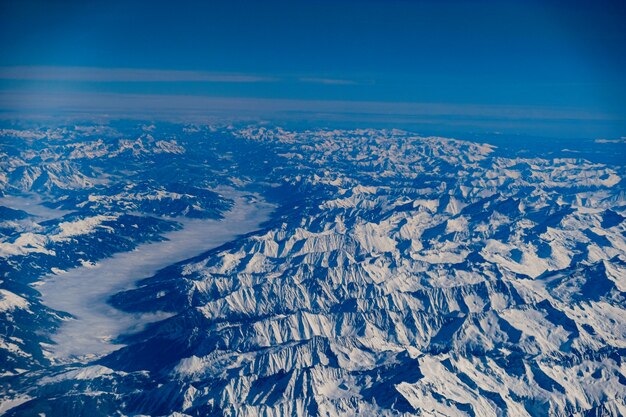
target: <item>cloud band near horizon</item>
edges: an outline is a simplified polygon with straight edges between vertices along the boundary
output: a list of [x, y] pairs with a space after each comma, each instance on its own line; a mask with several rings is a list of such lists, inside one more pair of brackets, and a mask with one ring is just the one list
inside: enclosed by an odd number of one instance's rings
[[299, 76], [293, 77], [281, 75], [277, 76], [272, 76], [256, 74], [232, 73], [180, 70], [169, 70], [138, 68], [115, 68], [67, 66], [11, 66], [9, 67], [0, 67], [0, 80], [29, 81], [58, 81], [81, 82], [192, 82], [211, 83], [258, 83], [291, 82], [331, 85], [354, 85], [357, 81], [345, 79], [308, 76]]
[[175, 95], [89, 92], [52, 92], [13, 90], [0, 90], [0, 120], [20, 120], [32, 118], [81, 119], [145, 119], [197, 123], [219, 120], [240, 121], [265, 121], [281, 123], [321, 123], [327, 125], [353, 124], [363, 127], [389, 126], [416, 129], [436, 134], [455, 131], [474, 132], [499, 132], [540, 135], [551, 134], [558, 136], [581, 137], [622, 136], [626, 129], [626, 122], [616, 116], [579, 109], [558, 107], [428, 103], [293, 99]]

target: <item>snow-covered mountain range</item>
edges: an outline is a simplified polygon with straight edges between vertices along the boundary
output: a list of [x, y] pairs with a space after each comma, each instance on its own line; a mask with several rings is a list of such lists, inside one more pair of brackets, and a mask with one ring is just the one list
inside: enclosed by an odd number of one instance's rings
[[[1, 394], [5, 415], [88, 416], [130, 415], [247, 416], [616, 416], [626, 414], [626, 219], [625, 167], [581, 159], [544, 157], [500, 152], [492, 145], [437, 137], [423, 137], [399, 130], [287, 130], [263, 127], [148, 125], [138, 128], [122, 125], [2, 130], [0, 225], [0, 311], [4, 331], [0, 336]], [[70, 316], [43, 304], [36, 286], [47, 275], [94, 264], [117, 253], [131, 250], [182, 226], [182, 218], [219, 219], [231, 210], [232, 202], [220, 189], [260, 196], [277, 208], [262, 227], [194, 257], [169, 266], [110, 297], [110, 305], [129, 314], [165, 314], [139, 331], [118, 336], [119, 350], [87, 360], [59, 360], [50, 351], [51, 336]]]

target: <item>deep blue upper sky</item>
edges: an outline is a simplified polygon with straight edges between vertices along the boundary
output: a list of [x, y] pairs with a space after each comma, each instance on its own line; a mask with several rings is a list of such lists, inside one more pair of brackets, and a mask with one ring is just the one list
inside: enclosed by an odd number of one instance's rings
[[610, 1], [361, 1], [209, 1], [203, 2], [119, 1], [5, 1], [0, 2], [0, 91], [14, 94], [3, 100], [4, 107], [20, 92], [47, 94], [100, 93], [253, 98], [298, 100], [406, 103], [433, 103], [450, 106], [479, 119], [481, 106], [493, 106], [482, 117], [488, 119], [523, 109], [525, 118], [555, 110], [561, 119], [589, 118], [600, 134], [622, 134], [626, 116], [626, 16], [624, 2]]

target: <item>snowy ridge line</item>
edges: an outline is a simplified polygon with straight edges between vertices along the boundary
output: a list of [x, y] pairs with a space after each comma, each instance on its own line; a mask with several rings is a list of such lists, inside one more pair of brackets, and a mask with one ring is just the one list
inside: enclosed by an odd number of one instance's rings
[[[123, 340], [127, 345], [92, 364], [78, 378], [71, 369], [59, 371], [29, 395], [35, 398], [13, 409], [15, 415], [21, 411], [38, 412], [53, 406], [142, 415], [307, 416], [381, 415], [514, 416], [623, 415], [626, 411], [626, 380], [622, 360], [626, 347], [624, 292], [626, 285], [626, 207], [623, 196], [623, 169], [576, 159], [549, 159], [495, 156], [491, 146], [442, 138], [425, 138], [397, 130], [315, 130], [300, 132], [253, 127], [227, 130], [244, 144], [268, 144], [278, 159], [262, 155], [274, 164], [264, 177], [250, 180], [272, 185], [265, 190], [282, 203], [265, 229], [239, 238], [230, 244], [165, 269], [112, 297], [113, 306], [136, 314], [165, 311], [172, 315]], [[49, 394], [61, 390], [72, 393], [66, 398]]]

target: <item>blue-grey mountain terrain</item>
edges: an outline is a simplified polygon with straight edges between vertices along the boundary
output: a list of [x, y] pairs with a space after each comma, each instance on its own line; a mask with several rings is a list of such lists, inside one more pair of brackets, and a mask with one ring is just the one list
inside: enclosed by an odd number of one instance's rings
[[[118, 122], [104, 126], [10, 127], [0, 130], [0, 324], [0, 411], [9, 416], [399, 416], [626, 416], [626, 207], [624, 159], [597, 157], [609, 147], [624, 154], [625, 139], [593, 141], [590, 153], [552, 149], [538, 141], [529, 152], [473, 141], [421, 136], [400, 130], [289, 130], [259, 126], [140, 125]], [[60, 282], [65, 272], [95, 267], [113, 256], [166, 239], [190, 219], [213, 221], [225, 218], [236, 208], [235, 195], [275, 207], [270, 218], [255, 229], [149, 275], [135, 276], [136, 286], [111, 293], [107, 303], [132, 317], [158, 317], [109, 341], [116, 348], [100, 355], [62, 357], [54, 353], [61, 327], [82, 319], [46, 306], [38, 288], [51, 276]]]

